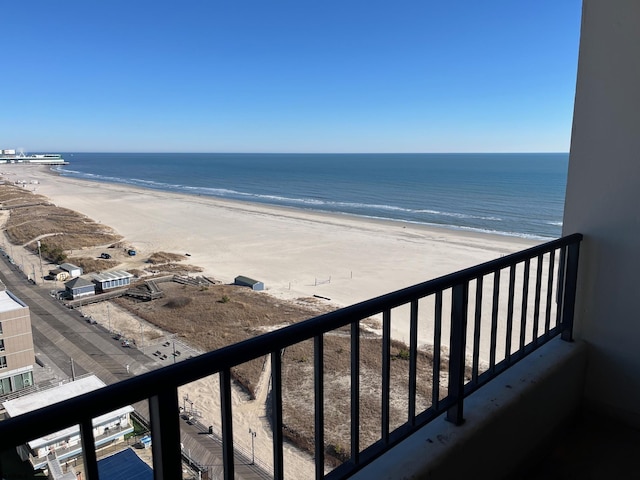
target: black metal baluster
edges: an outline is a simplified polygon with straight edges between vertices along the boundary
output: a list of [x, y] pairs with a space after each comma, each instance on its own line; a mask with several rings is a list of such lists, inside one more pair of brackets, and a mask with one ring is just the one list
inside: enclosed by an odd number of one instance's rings
[[97, 458], [95, 448], [95, 441], [93, 433], [93, 427], [92, 418], [84, 419], [80, 424], [80, 431], [82, 446], [85, 467], [84, 467], [86, 478], [88, 480], [98, 480], [99, 478], [97, 463]]
[[510, 361], [511, 353], [511, 348], [513, 329], [514, 294], [515, 292], [515, 282], [516, 266], [512, 265], [509, 269], [509, 280], [507, 316], [505, 347], [505, 358], [509, 364]]
[[410, 324], [409, 379], [408, 406], [408, 421], [412, 427], [415, 425], [416, 406], [417, 386], [417, 365], [418, 321], [418, 300], [415, 299], [411, 301]]
[[389, 444], [390, 414], [390, 382], [391, 330], [391, 311], [386, 309], [383, 313], [383, 327], [382, 350], [382, 390], [381, 399], [382, 403], [381, 408], [381, 437], [384, 444]]
[[463, 424], [464, 420], [463, 414], [464, 398], [465, 366], [465, 351], [467, 330], [468, 282], [454, 286], [452, 292], [451, 330], [450, 337], [450, 349], [449, 370], [448, 395], [452, 398], [454, 403], [447, 411], [447, 420], [457, 425]]
[[440, 380], [441, 358], [441, 335], [442, 313], [442, 291], [437, 291], [435, 295], [434, 337], [433, 353], [432, 394], [432, 407], [437, 410], [439, 409], [440, 393]]
[[324, 476], [324, 362], [323, 335], [318, 335], [314, 337], [314, 374], [315, 428], [315, 475], [316, 479], [322, 479]]
[[555, 250], [551, 250], [549, 258], [548, 276], [547, 287], [547, 293], [545, 315], [545, 329], [544, 333], [546, 337], [549, 332], [550, 328], [551, 314], [554, 284], [555, 260]]
[[523, 288], [521, 308], [520, 336], [519, 343], [520, 354], [524, 353], [524, 347], [526, 339], [527, 314], [528, 308], [529, 283], [530, 269], [530, 260], [528, 259], [524, 262], [523, 283]]
[[562, 306], [562, 310], [563, 314], [561, 324], [561, 338], [566, 341], [572, 341], [572, 335], [575, 306], [575, 301], [577, 286], [577, 280], [579, 257], [579, 252], [580, 244], [576, 243], [568, 246], [566, 266], [566, 271], [564, 295]]
[[283, 445], [283, 433], [282, 390], [282, 349], [271, 353], [272, 371], [272, 398], [273, 420], [273, 446], [274, 468], [274, 480], [281, 480], [284, 478]]
[[360, 432], [359, 424], [360, 414], [360, 400], [359, 396], [360, 384], [360, 334], [359, 321], [351, 323], [351, 459], [357, 466], [360, 456], [360, 438], [359, 440]]
[[558, 271], [557, 291], [556, 298], [556, 320], [555, 327], [559, 326], [561, 321], [562, 315], [565, 284], [565, 279], [567, 264], [566, 265], [567, 259], [567, 247], [561, 247], [560, 251]]
[[478, 382], [479, 368], [480, 342], [481, 327], [482, 309], [483, 287], [483, 277], [477, 277], [476, 282], [475, 315], [473, 345], [472, 381], [474, 384]]
[[493, 290], [492, 313], [491, 335], [490, 356], [490, 372], [495, 373], [497, 342], [497, 330], [499, 307], [500, 276], [500, 269], [494, 272]]
[[179, 410], [176, 386], [161, 391], [156, 395], [149, 398], [149, 403], [152, 443], [154, 478], [159, 479], [165, 479], [182, 478], [182, 463], [180, 439]]
[[543, 264], [543, 255], [539, 255], [537, 258], [536, 279], [535, 296], [534, 314], [533, 323], [533, 340], [534, 344], [538, 345], [539, 331], [538, 333], [539, 325], [540, 312], [541, 296], [542, 274]]
[[225, 480], [233, 480], [235, 475], [233, 438], [232, 415], [231, 386], [231, 374], [229, 368], [226, 368], [219, 372], [219, 375], [222, 421], [222, 447], [224, 475]]

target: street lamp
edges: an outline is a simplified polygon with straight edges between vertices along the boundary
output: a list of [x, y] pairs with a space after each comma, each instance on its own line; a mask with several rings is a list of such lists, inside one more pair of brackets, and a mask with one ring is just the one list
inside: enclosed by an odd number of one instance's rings
[[249, 432], [251, 436], [251, 451], [252, 455], [251, 464], [252, 466], [255, 462], [255, 455], [254, 444], [254, 440], [256, 436], [256, 432], [249, 428]]

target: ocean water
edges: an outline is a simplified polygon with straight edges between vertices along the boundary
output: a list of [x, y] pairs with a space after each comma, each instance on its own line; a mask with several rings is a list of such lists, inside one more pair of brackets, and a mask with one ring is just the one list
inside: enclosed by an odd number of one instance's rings
[[561, 231], [569, 154], [237, 154], [123, 153], [65, 153], [63, 157], [71, 163], [54, 169], [62, 175], [101, 182], [120, 183], [158, 190], [200, 195], [381, 219], [539, 239], [557, 238]]

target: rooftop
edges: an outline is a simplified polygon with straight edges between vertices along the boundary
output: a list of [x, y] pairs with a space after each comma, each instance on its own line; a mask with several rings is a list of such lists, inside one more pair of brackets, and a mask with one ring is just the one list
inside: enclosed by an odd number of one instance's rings
[[7, 291], [3, 289], [4, 290], [0, 290], [0, 313], [5, 312], [26, 308], [26, 305], [21, 302]]
[[133, 276], [132, 274], [126, 271], [122, 270], [115, 270], [115, 271], [100, 273], [91, 274], [90, 277], [94, 280], [99, 282], [103, 282], [121, 279], [128, 278], [132, 278]]
[[[12, 418], [47, 406], [65, 400], [105, 387], [105, 384], [97, 377], [92, 375], [56, 387], [20, 397], [3, 403], [8, 416]], [[28, 444], [33, 448], [37, 448], [42, 445], [49, 443], [54, 439], [72, 435], [79, 431], [79, 427], [75, 425], [33, 441]], [[106, 414], [98, 416], [93, 419], [93, 425], [99, 425], [109, 419], [132, 412], [134, 409], [130, 406], [124, 406]]]

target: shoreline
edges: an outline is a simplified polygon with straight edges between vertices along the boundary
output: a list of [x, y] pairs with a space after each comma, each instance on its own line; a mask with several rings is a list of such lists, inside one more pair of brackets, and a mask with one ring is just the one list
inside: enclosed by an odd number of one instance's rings
[[46, 167], [11, 165], [2, 172], [31, 183], [37, 193], [46, 196], [54, 204], [74, 210], [113, 228], [144, 255], [157, 251], [191, 254], [188, 262], [203, 268], [203, 273], [230, 284], [237, 275], [245, 275], [263, 281], [271, 294], [291, 299], [319, 294], [340, 306], [346, 306], [515, 252], [543, 242], [539, 240], [431, 226], [407, 222], [309, 210], [183, 193], [169, 192], [121, 184], [65, 177]]
[[[516, 229], [492, 229], [452, 222], [430, 222], [407, 218], [403, 219], [383, 214], [372, 214], [351, 212], [320, 208], [306, 203], [294, 194], [292, 198], [282, 197], [275, 193], [276, 197], [247, 192], [242, 189], [237, 191], [233, 189], [229, 190], [222, 186], [212, 187], [212, 190], [228, 191], [228, 195], [219, 195], [207, 193], [208, 188], [203, 186], [186, 186], [152, 181], [148, 182], [137, 178], [112, 177], [97, 175], [90, 175], [84, 176], [79, 172], [70, 171], [66, 172], [57, 169], [51, 168], [53, 174], [62, 176], [67, 179], [73, 179], [95, 183], [102, 183], [180, 195], [196, 196], [232, 202], [243, 203], [252, 205], [286, 209], [323, 215], [334, 215], [365, 220], [395, 222], [427, 228], [442, 229], [481, 235], [485, 234], [503, 236], [511, 238], [518, 238], [530, 241], [545, 242], [557, 238], [560, 232], [556, 234], [549, 232], [543, 234], [527, 231], [520, 231]], [[284, 202], [265, 200], [263, 198], [278, 198]], [[556, 222], [545, 223], [556, 225]], [[294, 202], [300, 199], [302, 203]], [[287, 203], [290, 199], [294, 203]]]
[[42, 167], [42, 173], [62, 179], [71, 183], [76, 182], [89, 185], [97, 184], [106, 187], [121, 188], [125, 190], [138, 191], [142, 193], [173, 195], [177, 198], [186, 197], [211, 200], [212, 203], [218, 203], [222, 206], [234, 207], [251, 211], [260, 209], [278, 211], [294, 216], [299, 215], [332, 218], [340, 220], [368, 223], [377, 223], [381, 225], [410, 227], [431, 232], [435, 234], [440, 231], [454, 235], [474, 237], [484, 237], [488, 240], [495, 238], [502, 238], [507, 241], [522, 242], [522, 244], [530, 246], [553, 240], [557, 237], [547, 237], [535, 235], [519, 234], [511, 234], [507, 232], [489, 231], [460, 226], [431, 224], [412, 221], [362, 215], [351, 213], [327, 211], [307, 208], [273, 204], [244, 200], [218, 197], [218, 196], [158, 189], [117, 182], [111, 182], [100, 180], [92, 180], [74, 177], [66, 176], [47, 167], [35, 165], [30, 166], [22, 165], [28, 168]]

